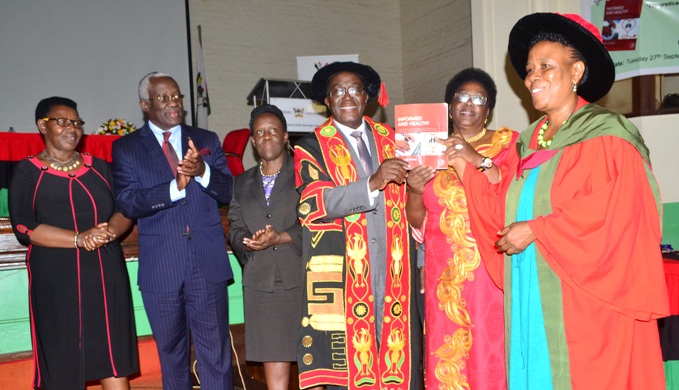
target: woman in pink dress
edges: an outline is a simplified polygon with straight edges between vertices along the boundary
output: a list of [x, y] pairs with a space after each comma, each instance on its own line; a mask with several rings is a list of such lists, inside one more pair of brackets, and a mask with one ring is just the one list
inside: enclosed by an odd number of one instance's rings
[[[406, 210], [409, 223], [423, 238], [425, 245], [425, 346], [424, 350], [425, 384], [429, 389], [506, 389], [504, 342], [503, 294], [491, 279], [478, 252], [471, 230], [464, 188], [452, 168], [438, 172], [423, 165], [414, 169], [408, 176], [409, 194]], [[453, 126], [451, 134], [459, 134], [473, 148], [466, 148], [475, 154], [478, 169], [482, 171], [501, 163], [509, 147], [514, 144], [518, 133], [504, 127], [495, 131], [486, 129], [487, 118], [495, 105], [497, 90], [491, 77], [481, 69], [468, 68], [455, 75], [447, 85], [445, 97]]]

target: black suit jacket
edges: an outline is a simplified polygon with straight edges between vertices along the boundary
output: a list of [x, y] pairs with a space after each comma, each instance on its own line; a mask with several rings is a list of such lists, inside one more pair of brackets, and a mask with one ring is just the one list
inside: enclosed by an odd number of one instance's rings
[[[260, 291], [273, 292], [274, 283], [276, 276], [281, 277], [285, 290], [300, 286], [303, 272], [302, 259], [302, 232], [297, 212], [300, 195], [296, 190], [293, 159], [288, 154], [272, 189], [269, 206], [266, 203], [259, 166], [250, 169], [235, 178], [233, 198], [229, 207], [229, 238], [232, 250], [244, 267], [242, 285]], [[266, 225], [270, 225], [278, 232], [287, 232], [293, 240], [292, 244], [274, 246], [261, 251], [245, 252], [242, 238], [251, 237], [258, 229], [264, 229]]]

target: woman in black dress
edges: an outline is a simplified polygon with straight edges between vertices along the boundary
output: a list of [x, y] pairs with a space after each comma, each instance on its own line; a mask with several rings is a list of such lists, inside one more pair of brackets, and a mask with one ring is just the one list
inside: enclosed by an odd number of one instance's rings
[[296, 210], [300, 195], [296, 192], [293, 159], [286, 151], [288, 136], [285, 119], [282, 112], [274, 105], [261, 105], [252, 111], [250, 120], [251, 142], [261, 159], [259, 164], [235, 178], [233, 198], [229, 206], [229, 240], [234, 253], [244, 266], [243, 277], [246, 347], [246, 360], [263, 362], [268, 390], [288, 390], [291, 362], [296, 360], [296, 349], [301, 321], [302, 233]]
[[136, 338], [129, 281], [120, 243], [116, 239], [131, 226], [131, 221], [115, 210], [110, 172], [106, 162], [75, 150], [83, 134], [83, 122], [78, 114], [76, 103], [66, 98], [53, 97], [41, 100], [36, 109], [36, 124], [44, 139], [45, 150], [20, 162], [14, 172], [9, 193], [10, 216], [15, 235], [21, 243], [28, 246], [27, 263], [29, 283], [31, 326], [35, 372], [34, 387], [46, 389], [84, 389], [86, 381], [99, 380], [104, 389], [129, 389], [128, 376], [139, 371]]

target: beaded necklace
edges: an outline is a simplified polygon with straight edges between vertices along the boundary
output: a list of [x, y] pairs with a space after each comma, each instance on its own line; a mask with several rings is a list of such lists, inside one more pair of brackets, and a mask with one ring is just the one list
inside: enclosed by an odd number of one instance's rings
[[[547, 119], [543, 125], [541, 127], [538, 134], [538, 145], [543, 148], [548, 148], [551, 144], [553, 139], [552, 139], [545, 141], [544, 138], [544, 134], [548, 128], [549, 124], [549, 120]], [[576, 108], [578, 104], [578, 103], [577, 99], [576, 102], [566, 120], [562, 123], [562, 127], [566, 124], [572, 115]]]
[[280, 173], [280, 169], [276, 172], [272, 174], [266, 175], [263, 172], [262, 165], [263, 165], [261, 161], [260, 160], [259, 167], [260, 173], [262, 177], [275, 177]]
[[50, 161], [50, 167], [58, 171], [69, 171], [74, 169], [80, 165], [80, 159], [79, 161], [80, 153], [75, 151], [72, 157], [67, 161], [63, 162], [47, 154], [46, 150], [44, 150], [37, 156], [43, 159]]
[[547, 148], [551, 145], [552, 141], [552, 139], [545, 141], [544, 138], [544, 134], [547, 129], [549, 124], [549, 120], [546, 120], [544, 124], [540, 128], [537, 141], [538, 141], [538, 145], [543, 148]]
[[485, 136], [487, 129], [484, 127], [479, 133], [475, 135], [468, 138], [464, 138], [464, 140], [468, 143], [472, 143], [479, 140]]

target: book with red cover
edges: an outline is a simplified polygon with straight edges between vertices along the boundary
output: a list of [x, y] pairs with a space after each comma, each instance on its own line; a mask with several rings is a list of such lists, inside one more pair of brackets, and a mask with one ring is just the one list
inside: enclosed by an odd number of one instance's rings
[[447, 169], [447, 161], [444, 156], [445, 148], [443, 142], [448, 136], [448, 105], [444, 103], [421, 103], [419, 104], [404, 104], [395, 106], [395, 121], [396, 157], [400, 158], [409, 163], [409, 169], [422, 165], [426, 165], [436, 169]]

